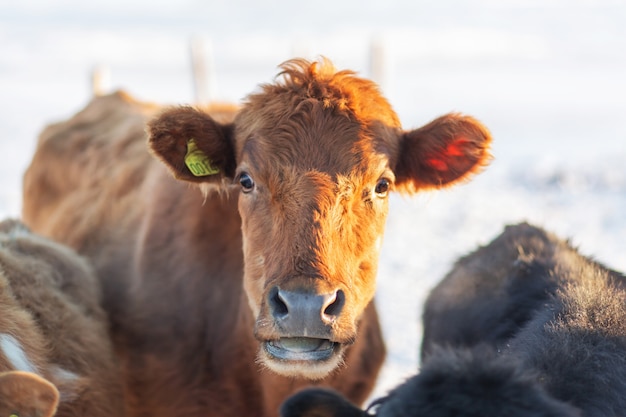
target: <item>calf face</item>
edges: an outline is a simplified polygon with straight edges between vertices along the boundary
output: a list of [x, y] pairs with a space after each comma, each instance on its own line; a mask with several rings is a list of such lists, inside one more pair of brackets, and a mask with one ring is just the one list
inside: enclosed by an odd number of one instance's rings
[[260, 343], [260, 360], [269, 368], [283, 375], [322, 378], [341, 363], [343, 352], [356, 338], [359, 319], [374, 294], [378, 257], [388, 210], [388, 194], [395, 190], [411, 193], [423, 189], [441, 188], [468, 178], [487, 163], [490, 134], [473, 118], [457, 114], [446, 115], [421, 128], [409, 131], [402, 130], [397, 116], [374, 84], [348, 71], [337, 72], [328, 61], [312, 63], [296, 59], [283, 65], [283, 79], [248, 97], [232, 124], [220, 124], [201, 111], [191, 108], [170, 109], [151, 122], [148, 127], [151, 149], [179, 179], [199, 183], [205, 189], [233, 186], [240, 187], [238, 206], [242, 222], [244, 262], [244, 288], [255, 319], [255, 335]]

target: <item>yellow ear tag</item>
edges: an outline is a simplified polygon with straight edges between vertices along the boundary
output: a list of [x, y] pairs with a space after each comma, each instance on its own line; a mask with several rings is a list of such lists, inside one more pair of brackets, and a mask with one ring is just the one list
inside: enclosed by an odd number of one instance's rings
[[192, 138], [187, 143], [187, 152], [184, 159], [186, 165], [194, 176], [200, 177], [213, 175], [219, 173], [219, 169], [211, 166], [211, 161], [205, 153], [197, 147], [196, 141]]

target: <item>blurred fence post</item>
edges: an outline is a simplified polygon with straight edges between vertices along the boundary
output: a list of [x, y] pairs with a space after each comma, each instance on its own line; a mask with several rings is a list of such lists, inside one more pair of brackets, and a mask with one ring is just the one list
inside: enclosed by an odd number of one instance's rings
[[101, 96], [110, 93], [111, 87], [111, 75], [110, 68], [105, 65], [98, 65], [93, 68], [91, 75], [91, 86], [92, 94], [96, 96]]
[[372, 39], [370, 47], [370, 56], [369, 67], [371, 79], [377, 83], [382, 90], [384, 90], [386, 86], [387, 68], [387, 58], [384, 43], [379, 37]]
[[190, 46], [194, 95], [195, 102], [199, 104], [207, 104], [215, 99], [215, 70], [211, 44], [200, 37], [192, 37]]

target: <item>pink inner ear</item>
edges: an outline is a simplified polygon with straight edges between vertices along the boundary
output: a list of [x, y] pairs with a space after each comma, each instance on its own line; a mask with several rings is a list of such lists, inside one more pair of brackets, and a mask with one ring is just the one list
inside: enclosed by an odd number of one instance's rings
[[456, 157], [464, 155], [462, 149], [468, 142], [467, 138], [461, 137], [448, 144], [444, 152], [444, 155], [450, 157], [456, 156]]
[[436, 170], [440, 171], [444, 171], [448, 170], [449, 160], [454, 157], [464, 157], [463, 147], [469, 142], [466, 138], [461, 136], [457, 139], [451, 142], [439, 153], [426, 159], [427, 164]]
[[436, 170], [440, 171], [444, 171], [447, 170], [448, 166], [443, 160], [435, 158], [429, 158], [426, 160], [428, 165]]

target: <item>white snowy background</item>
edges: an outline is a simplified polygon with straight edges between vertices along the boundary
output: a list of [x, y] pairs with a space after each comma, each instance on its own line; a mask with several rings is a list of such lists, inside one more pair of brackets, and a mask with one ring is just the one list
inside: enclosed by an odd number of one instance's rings
[[[626, 271], [626, 0], [437, 0], [320, 0], [305, 2], [297, 0], [151, 0], [0, 0], [0, 216], [20, 216], [21, 178], [41, 129], [48, 123], [69, 117], [83, 107], [91, 97], [90, 73], [96, 68], [107, 69], [110, 89], [122, 88], [141, 99], [166, 103], [187, 103], [195, 101], [189, 50], [191, 39], [200, 40], [212, 66], [212, 98], [238, 102], [259, 84], [272, 81], [279, 63], [296, 55], [314, 58], [322, 54], [332, 59], [338, 68], [350, 68], [365, 76], [375, 75], [406, 128], [418, 127], [444, 112], [459, 111], [476, 116], [490, 128], [494, 137], [493, 162], [486, 171], [467, 184], [449, 190], [419, 195], [411, 198], [393, 196], [379, 271], [378, 304], [389, 352], [375, 395], [380, 395], [419, 369], [418, 350], [421, 337], [420, 315], [424, 297], [458, 257], [491, 240], [507, 224], [527, 220], [570, 238], [582, 251], [617, 269]], [[370, 63], [373, 48], [382, 51], [382, 71], [373, 72]]]

